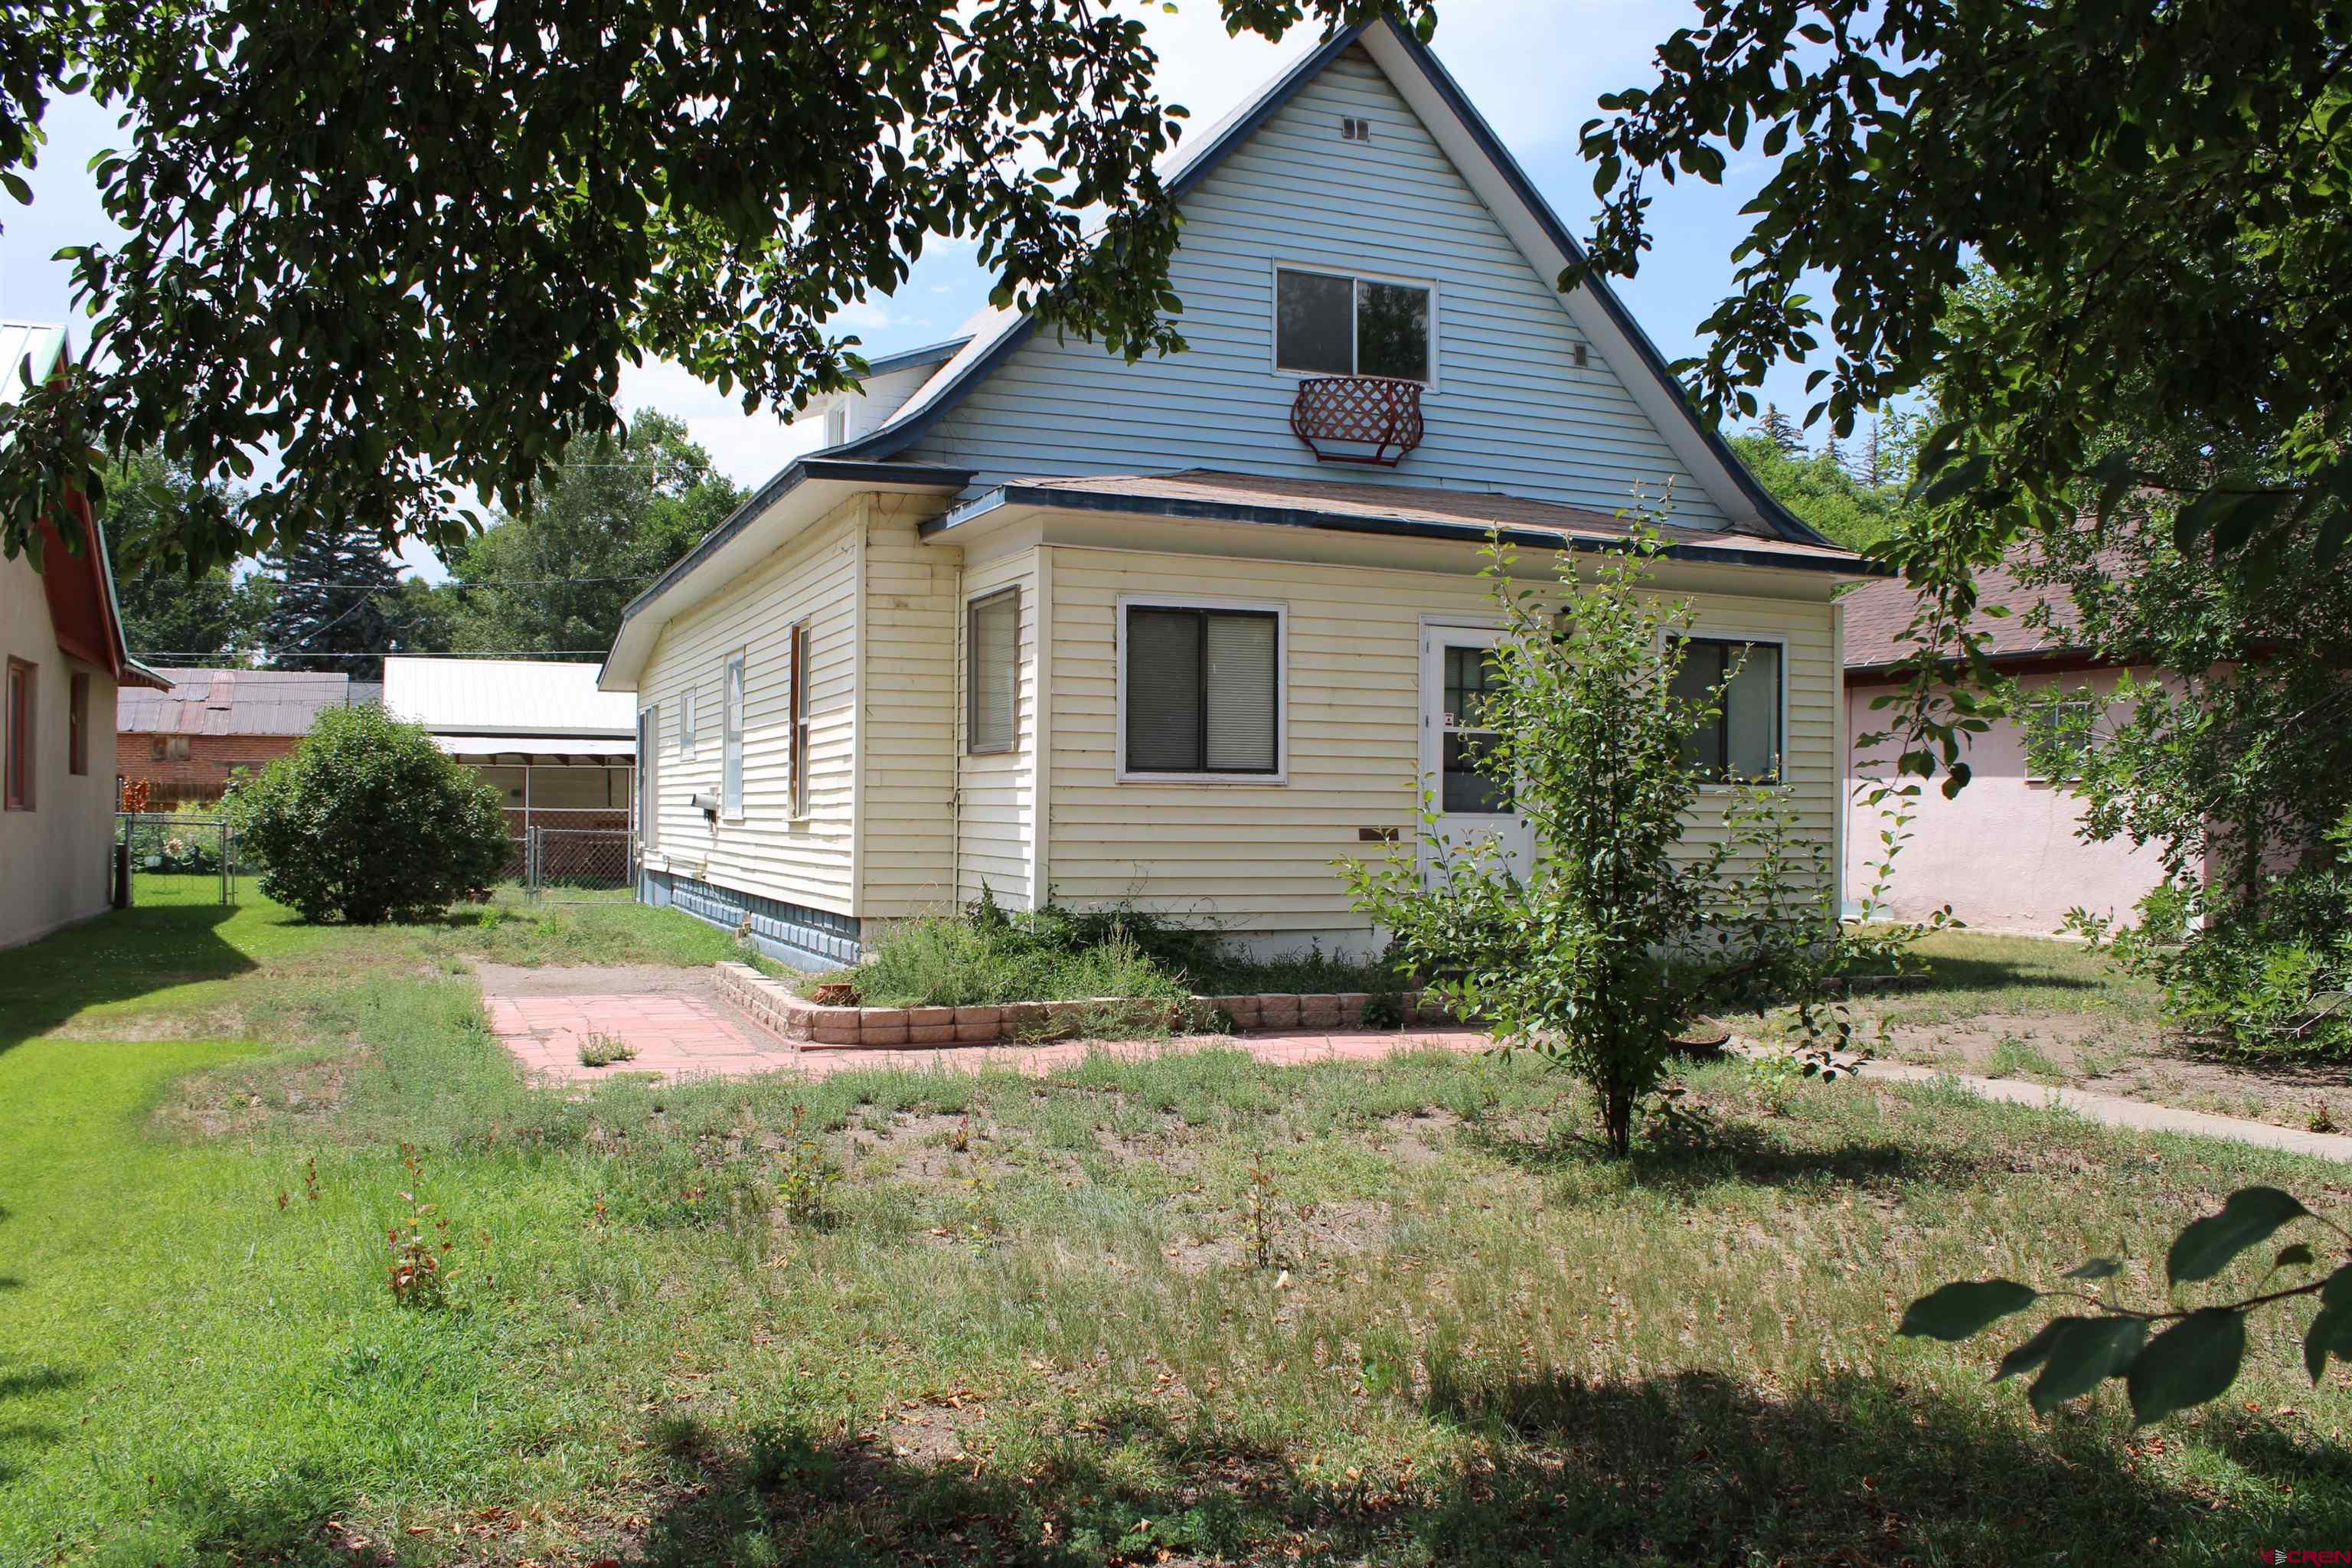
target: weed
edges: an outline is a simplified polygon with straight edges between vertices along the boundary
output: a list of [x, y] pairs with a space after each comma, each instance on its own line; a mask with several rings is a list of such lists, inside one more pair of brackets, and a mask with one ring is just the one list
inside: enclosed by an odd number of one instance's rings
[[2314, 1097], [2306, 1120], [2307, 1130], [2315, 1133], [2332, 1133], [2341, 1131], [2324, 1096]]
[[2059, 1068], [2045, 1056], [2021, 1037], [2011, 1036], [2000, 1040], [1987, 1059], [1984, 1069], [1988, 1076], [1997, 1078], [2018, 1077], [2057, 1078], [2064, 1076]]
[[807, 1126], [805, 1106], [796, 1103], [792, 1107], [779, 1159], [778, 1194], [788, 1216], [795, 1223], [814, 1228], [824, 1227], [833, 1220], [832, 1189], [839, 1182], [841, 1171], [827, 1159], [820, 1139]]
[[1395, 992], [1376, 992], [1370, 996], [1363, 1010], [1362, 1020], [1366, 1027], [1375, 1029], [1398, 1029], [1403, 1027], [1404, 1018], [1402, 996]]
[[1642, 1105], [1642, 1138], [1654, 1150], [1688, 1154], [1702, 1152], [1715, 1143], [1720, 1130], [1717, 1117], [1709, 1108], [1689, 1100], [1687, 1086], [1677, 1079], [1663, 1085]]
[[1276, 1260], [1277, 1226], [1274, 1202], [1281, 1194], [1261, 1155], [1250, 1164], [1244, 1196], [1243, 1220], [1244, 1247], [1252, 1266], [1262, 1270], [1274, 1267]]
[[409, 1205], [409, 1213], [387, 1230], [387, 1243], [391, 1255], [388, 1285], [396, 1304], [421, 1310], [440, 1310], [448, 1307], [448, 1283], [454, 1272], [448, 1258], [453, 1247], [448, 1223], [433, 1204], [424, 1202], [418, 1194], [423, 1185], [421, 1163], [413, 1147], [403, 1143], [403, 1163], [410, 1174], [412, 1189], [400, 1191], [397, 1195]]
[[635, 1047], [616, 1037], [601, 1033], [592, 1033], [579, 1046], [579, 1058], [583, 1066], [599, 1068], [634, 1059], [637, 1054]]

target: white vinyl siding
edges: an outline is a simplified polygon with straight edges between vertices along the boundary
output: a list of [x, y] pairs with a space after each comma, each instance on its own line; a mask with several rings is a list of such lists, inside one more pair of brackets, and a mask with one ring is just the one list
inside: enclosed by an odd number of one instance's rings
[[[1721, 523], [1723, 511], [1693, 480], [1597, 349], [1582, 339], [1554, 287], [1517, 248], [1368, 56], [1351, 49], [1293, 98], [1185, 199], [1183, 238], [1171, 270], [1188, 351], [1129, 365], [1095, 344], [1036, 332], [902, 456], [974, 468], [979, 487], [1027, 477], [1205, 469], [1502, 492], [1612, 511], [1674, 482], [1675, 521], [1700, 527]], [[1274, 274], [1283, 267], [1433, 284], [1438, 386], [1422, 397], [1426, 439], [1397, 469], [1318, 465], [1288, 428], [1298, 377], [1274, 368]], [[1341, 115], [1370, 117], [1380, 128], [1370, 144], [1342, 142], [1336, 131]]]
[[[1129, 899], [1184, 919], [1213, 914], [1239, 932], [1368, 931], [1349, 905], [1331, 862], [1380, 851], [1360, 837], [1366, 828], [1414, 836], [1419, 791], [1420, 661], [1424, 616], [1469, 625], [1491, 623], [1494, 610], [1467, 555], [1462, 574], [1171, 555], [1058, 546], [1050, 550], [1055, 709], [1051, 734], [1050, 854], [1055, 896], [1076, 904]], [[1145, 596], [1177, 580], [1223, 601], [1286, 604], [1287, 737], [1285, 782], [1134, 784], [1120, 780], [1116, 625], [1122, 597]], [[1839, 807], [1838, 688], [1829, 602], [1694, 593], [1695, 634], [1778, 637], [1786, 653], [1786, 782], [1804, 829], [1832, 842]], [[1717, 805], [1704, 804], [1688, 837], [1694, 847], [1720, 832]], [[1539, 557], [1522, 557], [1521, 575], [1530, 581], [1550, 569]], [[1661, 588], [1680, 592], [1672, 568], [1662, 568]]]
[[[665, 626], [640, 679], [640, 702], [661, 710], [657, 758], [660, 818], [651, 868], [826, 910], [855, 912], [855, 758], [857, 737], [854, 672], [858, 629], [857, 561], [860, 526], [870, 499], [858, 497], [782, 544], [764, 563]], [[681, 754], [679, 720], [687, 689], [716, 690], [730, 654], [745, 653], [748, 675], [742, 717], [742, 822], [719, 821], [691, 803], [694, 795], [716, 802], [723, 790], [721, 746], [701, 745], [691, 758]], [[804, 622], [810, 630], [809, 777], [805, 816], [792, 816], [788, 672], [791, 627]]]

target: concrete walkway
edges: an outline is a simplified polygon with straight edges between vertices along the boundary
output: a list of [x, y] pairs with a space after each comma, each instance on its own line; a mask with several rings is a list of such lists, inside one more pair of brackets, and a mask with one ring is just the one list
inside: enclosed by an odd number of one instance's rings
[[2140, 1131], [2169, 1132], [2231, 1140], [2254, 1146], [2352, 1163], [2352, 1136], [2317, 1132], [2177, 1108], [2100, 1092], [2015, 1080], [1953, 1074], [1911, 1065], [1870, 1060], [1859, 1065], [1856, 1077], [1872, 1081], [1948, 1082], [1987, 1100], [2044, 1109], [2060, 1108], [2103, 1125]]

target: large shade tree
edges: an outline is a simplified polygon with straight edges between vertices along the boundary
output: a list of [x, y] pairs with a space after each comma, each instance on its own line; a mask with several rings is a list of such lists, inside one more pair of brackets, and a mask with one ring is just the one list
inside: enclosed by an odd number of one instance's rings
[[[93, 170], [108, 213], [128, 237], [75, 252], [76, 284], [95, 310], [93, 370], [41, 391], [9, 414], [0, 471], [0, 549], [16, 554], [59, 484], [103, 479], [95, 448], [159, 448], [200, 478], [251, 480], [243, 510], [161, 542], [202, 566], [280, 546], [321, 520], [363, 518], [441, 548], [456, 546], [467, 524], [445, 504], [449, 487], [516, 510], [575, 438], [616, 428], [621, 368], [662, 356], [756, 405], [790, 407], [849, 384], [863, 363], [834, 318], [845, 303], [897, 288], [927, 244], [941, 235], [973, 240], [999, 299], [1130, 356], [1177, 347], [1165, 275], [1178, 225], [1153, 163], [1178, 141], [1181, 110], [1160, 101], [1140, 0], [671, 0], [593, 8], [570, 0], [355, 0], [328, 7], [247, 0], [162, 0], [141, 6], [26, 0], [0, 29], [0, 184], [22, 200], [45, 104], [77, 83], [126, 116], [121, 145]], [[1390, 7], [1426, 33], [1431, 0], [1216, 0], [1227, 26], [1276, 38], [1299, 23], [1353, 23]], [[257, 479], [257, 459], [274, 448], [283, 468]]]
[[[1848, 435], [1864, 411], [1933, 381], [1946, 419], [1921, 451], [1926, 513], [1885, 547], [1928, 593], [1916, 635], [1924, 651], [1962, 651], [1976, 566], [1998, 560], [2022, 533], [2054, 537], [2126, 496], [2167, 495], [2176, 543], [2215, 558], [2336, 570], [2352, 527], [2352, 357], [2342, 353], [2352, 315], [2352, 6], [2328, 0], [2057, 0], [2021, 6], [2005, 0], [1705, 0], [1696, 22], [1661, 44], [1654, 79], [1607, 98], [1582, 138], [1603, 204], [1588, 261], [1568, 272], [1633, 274], [1650, 242], [1651, 181], [1722, 180], [1733, 156], [1752, 147], [1774, 162], [1738, 251], [1738, 289], [1705, 321], [1706, 350], [1685, 368], [1707, 414], [1755, 416], [1756, 387], [1771, 366], [1829, 348], [1808, 416]], [[1966, 711], [1937, 709], [1923, 657], [1906, 765], [1965, 780]], [[2213, 433], [2242, 462], [2189, 468], [2145, 463], [2107, 432], [2158, 426]], [[1997, 306], [1971, 298], [1965, 287], [1979, 261], [2005, 286]]]

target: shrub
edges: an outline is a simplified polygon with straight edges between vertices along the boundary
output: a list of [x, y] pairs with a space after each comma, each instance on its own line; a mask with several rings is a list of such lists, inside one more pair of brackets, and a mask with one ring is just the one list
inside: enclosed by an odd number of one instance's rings
[[496, 790], [478, 782], [472, 770], [443, 752], [421, 727], [396, 721], [374, 704], [324, 710], [295, 751], [236, 787], [225, 802], [246, 848], [261, 863], [261, 890], [313, 922], [338, 917], [359, 925], [429, 915], [495, 879], [508, 854], [507, 831]]

